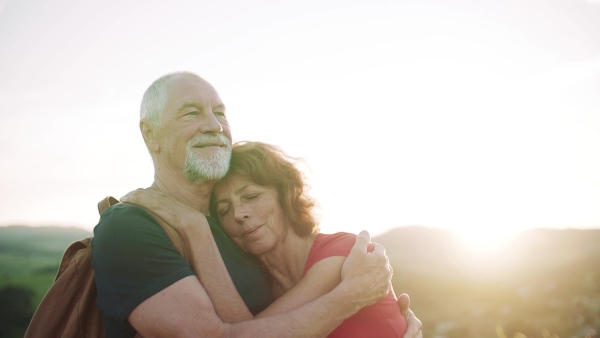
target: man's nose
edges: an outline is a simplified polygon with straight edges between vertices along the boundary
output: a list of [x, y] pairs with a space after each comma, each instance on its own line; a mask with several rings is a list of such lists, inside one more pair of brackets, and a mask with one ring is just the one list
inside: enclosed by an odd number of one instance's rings
[[210, 108], [206, 108], [202, 114], [204, 118], [200, 122], [199, 128], [202, 134], [219, 134], [223, 132], [223, 129], [221, 124], [215, 115]]

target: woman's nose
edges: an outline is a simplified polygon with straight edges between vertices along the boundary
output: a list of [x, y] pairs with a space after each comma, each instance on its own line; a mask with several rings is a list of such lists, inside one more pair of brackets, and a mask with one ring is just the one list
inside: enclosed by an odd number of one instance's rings
[[248, 208], [243, 206], [236, 206], [238, 207], [234, 207], [234, 217], [237, 222], [242, 222], [250, 218], [250, 213]]

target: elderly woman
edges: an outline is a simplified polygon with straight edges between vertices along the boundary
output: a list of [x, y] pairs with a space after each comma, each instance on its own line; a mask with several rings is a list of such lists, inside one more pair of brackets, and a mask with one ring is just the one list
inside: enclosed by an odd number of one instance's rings
[[[356, 235], [347, 233], [325, 234], [319, 233], [318, 225], [311, 212], [314, 203], [306, 194], [303, 175], [290, 158], [275, 146], [257, 142], [245, 142], [234, 145], [229, 174], [214, 186], [211, 203], [211, 215], [217, 217], [221, 225], [236, 244], [244, 250], [258, 257], [272, 277], [271, 289], [277, 300], [258, 316], [263, 316], [292, 309], [324, 295], [340, 283], [342, 266], [356, 239]], [[403, 337], [407, 330], [407, 323], [399, 308], [393, 288], [387, 296], [376, 303], [363, 309], [340, 324], [328, 337]], [[191, 229], [198, 227], [199, 212], [188, 208], [159, 192], [148, 190], [138, 191], [126, 195], [126, 201], [150, 208], [175, 228], [185, 238], [196, 235]], [[234, 294], [228, 302], [240, 302]], [[198, 243], [199, 237], [187, 243]]]

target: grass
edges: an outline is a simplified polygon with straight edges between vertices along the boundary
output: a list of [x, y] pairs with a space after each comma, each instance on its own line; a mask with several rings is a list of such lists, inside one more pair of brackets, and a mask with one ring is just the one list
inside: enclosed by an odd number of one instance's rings
[[33, 290], [34, 294], [33, 303], [38, 304], [46, 293], [53, 282], [62, 256], [61, 252], [48, 253], [44, 254], [18, 255], [6, 253], [0, 253], [0, 288], [10, 285], [27, 287]]

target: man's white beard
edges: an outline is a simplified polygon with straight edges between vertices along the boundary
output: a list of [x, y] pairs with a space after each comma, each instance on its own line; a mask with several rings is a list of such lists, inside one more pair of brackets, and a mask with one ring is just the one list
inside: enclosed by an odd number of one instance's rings
[[[206, 135], [197, 137], [189, 141], [187, 145], [187, 157], [184, 166], [184, 173], [188, 180], [199, 183], [210, 180], [218, 180], [224, 177], [227, 173], [231, 157], [231, 152], [232, 146], [230, 140], [222, 134], [211, 136]], [[201, 156], [193, 150], [195, 145], [210, 143], [219, 142], [223, 143], [226, 147], [213, 153]]]

